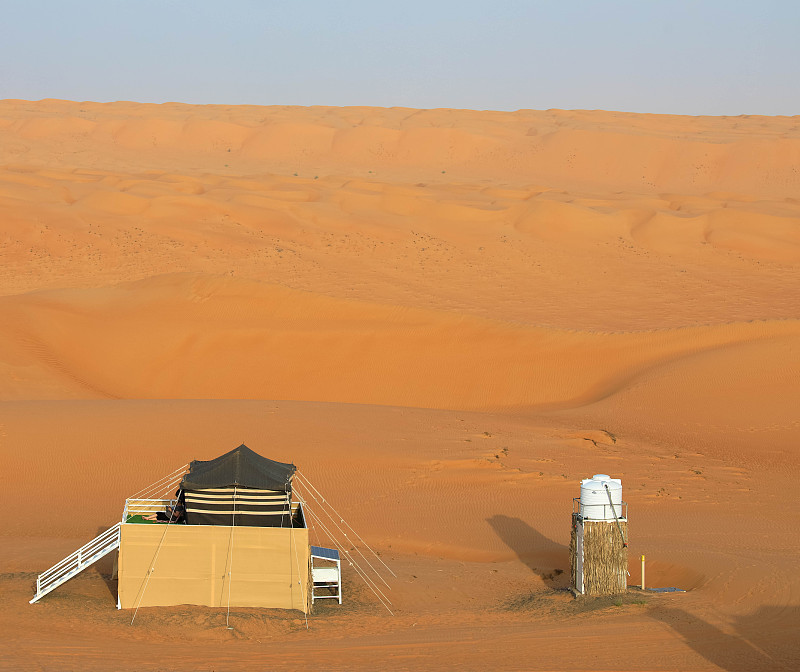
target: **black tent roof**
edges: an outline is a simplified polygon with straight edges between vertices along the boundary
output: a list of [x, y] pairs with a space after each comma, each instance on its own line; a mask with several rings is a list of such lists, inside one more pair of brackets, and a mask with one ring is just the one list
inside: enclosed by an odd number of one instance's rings
[[212, 460], [204, 461], [195, 460], [190, 463], [189, 471], [183, 478], [180, 487], [183, 491], [211, 488], [238, 486], [248, 488], [254, 488], [287, 492], [291, 492], [291, 483], [296, 467], [292, 464], [281, 463], [262, 457], [243, 444], [229, 452]]

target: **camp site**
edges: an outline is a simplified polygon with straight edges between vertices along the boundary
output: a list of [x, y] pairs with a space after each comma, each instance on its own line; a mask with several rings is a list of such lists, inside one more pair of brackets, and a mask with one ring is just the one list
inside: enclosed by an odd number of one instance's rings
[[[342, 604], [341, 554], [338, 549], [310, 545], [307, 515], [328, 533], [332, 527], [340, 539], [347, 540], [346, 522], [331, 515], [324, 500], [310, 483], [305, 482], [306, 496], [318, 506], [316, 515], [303, 507], [305, 499], [293, 487], [297, 473], [296, 465], [277, 462], [261, 456], [243, 444], [212, 460], [191, 462], [125, 500], [122, 520], [37, 577], [34, 603], [108, 554], [114, 554], [113, 574], [118, 586], [117, 609], [134, 609], [133, 621], [140, 607], [182, 605], [218, 607], [250, 607], [296, 610], [308, 615], [316, 599], [335, 599]], [[372, 562], [376, 561], [391, 575], [391, 571], [369, 547], [374, 560], [350, 558], [349, 564], [373, 586], [365, 571], [386, 582]], [[389, 602], [377, 585], [374, 593], [388, 609]], [[176, 487], [174, 498], [162, 497]], [[343, 550], [349, 558], [355, 548]]]

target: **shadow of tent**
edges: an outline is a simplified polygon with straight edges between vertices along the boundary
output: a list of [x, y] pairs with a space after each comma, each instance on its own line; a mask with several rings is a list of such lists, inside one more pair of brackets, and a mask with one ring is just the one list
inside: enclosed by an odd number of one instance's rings
[[567, 546], [560, 544], [545, 536], [519, 518], [502, 515], [495, 515], [485, 519], [497, 535], [517, 556], [529, 569], [545, 581], [554, 586], [567, 586], [569, 581], [569, 551]]
[[685, 640], [686, 644], [711, 663], [729, 672], [755, 672], [759, 670], [795, 670], [800, 663], [800, 642], [796, 636], [800, 625], [800, 607], [762, 607], [753, 614], [738, 619], [732, 624], [736, 634], [729, 634], [700, 618], [681, 609], [673, 608], [654, 608], [650, 613], [651, 617], [667, 624]]

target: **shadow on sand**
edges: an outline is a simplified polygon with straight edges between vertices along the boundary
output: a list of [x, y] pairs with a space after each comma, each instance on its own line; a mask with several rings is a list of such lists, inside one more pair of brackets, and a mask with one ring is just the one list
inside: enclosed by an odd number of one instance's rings
[[519, 518], [502, 515], [495, 515], [485, 519], [498, 536], [517, 556], [527, 567], [551, 587], [566, 587], [569, 582], [569, 554], [568, 547], [558, 543], [543, 535]]
[[[113, 576], [115, 559], [117, 555], [117, 551], [113, 551], [99, 560], [91, 567], [86, 569], [93, 569], [103, 581], [115, 604], [117, 603], [118, 589], [118, 583], [117, 578]], [[109, 530], [110, 526], [97, 527], [97, 536]]]
[[760, 670], [800, 670], [800, 607], [761, 607], [751, 615], [739, 618], [732, 623], [733, 634], [726, 632], [694, 615], [678, 608], [655, 608], [649, 613], [652, 617], [670, 626], [688, 645], [709, 662], [729, 672], [756, 672]]

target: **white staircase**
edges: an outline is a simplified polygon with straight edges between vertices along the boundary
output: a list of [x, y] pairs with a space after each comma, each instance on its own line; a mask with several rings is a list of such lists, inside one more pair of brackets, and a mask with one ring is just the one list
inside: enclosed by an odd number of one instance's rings
[[120, 522], [112, 527], [37, 577], [37, 591], [30, 603], [34, 603], [53, 590], [78, 574], [104, 556], [119, 548], [120, 542]]

